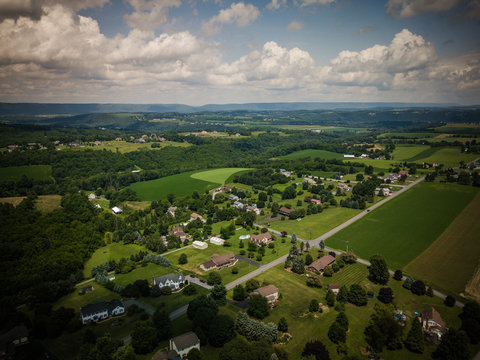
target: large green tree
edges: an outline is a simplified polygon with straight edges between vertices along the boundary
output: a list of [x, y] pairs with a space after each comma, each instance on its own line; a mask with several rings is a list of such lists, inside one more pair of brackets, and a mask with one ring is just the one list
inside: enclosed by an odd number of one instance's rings
[[378, 255], [373, 255], [370, 259], [371, 264], [368, 269], [369, 269], [369, 279], [376, 284], [380, 284], [384, 285], [389, 281], [389, 276], [388, 267], [385, 260], [382, 256]]
[[258, 319], [262, 319], [268, 316], [270, 307], [267, 300], [264, 296], [260, 295], [251, 295], [248, 301], [247, 313], [251, 316], [252, 316]]
[[404, 343], [407, 349], [413, 352], [419, 353], [423, 353], [425, 344], [424, 341], [422, 327], [421, 323], [418, 318], [414, 318], [412, 322], [411, 327], [408, 333]]

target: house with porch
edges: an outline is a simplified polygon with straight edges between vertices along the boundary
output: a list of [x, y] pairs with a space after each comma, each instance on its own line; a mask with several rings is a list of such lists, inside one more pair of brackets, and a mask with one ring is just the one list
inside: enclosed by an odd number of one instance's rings
[[210, 260], [201, 264], [200, 267], [202, 270], [207, 271], [214, 269], [219, 270], [223, 268], [232, 266], [236, 264], [238, 260], [237, 258], [236, 260], [234, 253], [229, 253], [221, 255], [215, 254], [213, 254]]
[[160, 288], [166, 287], [170, 287], [173, 291], [181, 289], [183, 287], [185, 280], [185, 278], [182, 273], [172, 273], [157, 277], [153, 277], [153, 286], [157, 286]]

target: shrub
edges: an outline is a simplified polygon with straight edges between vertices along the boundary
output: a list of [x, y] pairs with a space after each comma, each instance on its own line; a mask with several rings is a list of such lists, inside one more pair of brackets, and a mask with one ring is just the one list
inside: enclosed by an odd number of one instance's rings
[[453, 297], [449, 295], [445, 298], [444, 303], [445, 305], [451, 307], [453, 307], [454, 306], [456, 302], [455, 298], [453, 298]]
[[317, 312], [319, 309], [319, 303], [317, 299], [312, 299], [309, 305], [309, 311], [312, 312]]
[[238, 267], [232, 267], [231, 272], [233, 274], [238, 274], [239, 270]]
[[233, 299], [237, 301], [243, 301], [247, 296], [248, 295], [245, 289], [242, 285], [238, 285], [234, 287], [233, 292]]
[[184, 288], [183, 293], [184, 295], [189, 296], [193, 295], [197, 293], [197, 290], [195, 286], [193, 285], [189, 285]]
[[182, 253], [179, 258], [178, 261], [179, 264], [187, 264], [188, 261], [187, 256], [185, 253]]
[[306, 285], [310, 287], [314, 287], [321, 288], [322, 286], [321, 280], [320, 276], [319, 276], [313, 275], [315, 276], [311, 276], [307, 277], [306, 284]]
[[391, 303], [393, 300], [393, 292], [391, 288], [385, 287], [383, 288], [381, 288], [379, 292], [378, 299], [379, 300], [384, 303], [387, 304]]
[[258, 319], [262, 319], [268, 316], [270, 307], [266, 298], [260, 295], [251, 295], [248, 302], [247, 312], [249, 315], [254, 317]]
[[396, 270], [394, 273], [393, 278], [398, 281], [401, 281], [403, 277], [403, 274], [401, 270]]
[[416, 280], [418, 281], [414, 281], [411, 285], [411, 289], [410, 287], [411, 292], [417, 295], [421, 295], [419, 296], [425, 295], [426, 291], [426, 289], [425, 284], [420, 280]]
[[287, 332], [288, 330], [288, 323], [286, 319], [287, 318], [281, 317], [278, 324], [278, 330], [282, 332]]

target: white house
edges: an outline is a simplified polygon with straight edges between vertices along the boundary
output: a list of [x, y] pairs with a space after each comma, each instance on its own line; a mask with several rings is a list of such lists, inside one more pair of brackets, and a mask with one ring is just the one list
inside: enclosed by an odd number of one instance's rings
[[81, 308], [81, 313], [82, 323], [85, 324], [89, 323], [93, 321], [95, 322], [101, 320], [107, 319], [108, 317], [122, 314], [125, 312], [125, 308], [123, 304], [120, 300], [116, 299], [109, 302], [101, 302], [87, 305]]
[[260, 215], [261, 214], [261, 210], [257, 208], [258, 207], [251, 205], [253, 206], [247, 206], [246, 209], [247, 212], [253, 212], [257, 215]]
[[232, 194], [230, 195], [229, 195], [228, 199], [232, 201], [237, 201], [241, 199], [237, 196], [233, 194]]
[[88, 195], [88, 198], [90, 201], [96, 199], [96, 197], [94, 193], [92, 193]]
[[181, 288], [181, 285], [183, 285], [185, 280], [185, 278], [182, 273], [172, 273], [170, 274], [169, 274], [153, 278], [153, 286], [157, 286], [160, 288], [168, 286], [173, 290], [177, 290]]
[[217, 245], [224, 245], [225, 241], [224, 239], [218, 237], [212, 236], [210, 239], [210, 243]]
[[196, 213], [191, 213], [189, 221], [190, 222], [197, 220], [201, 220], [200, 221], [205, 224], [207, 221], [200, 215]]
[[242, 210], [244, 208], [244, 204], [238, 201], [235, 201], [233, 205], [236, 209]]
[[279, 170], [280, 174], [281, 174], [287, 177], [290, 177], [292, 173], [290, 172], [292, 171], [288, 171], [284, 169], [281, 169]]
[[196, 240], [195, 242], [194, 240], [192, 244], [194, 248], [204, 250], [202, 249], [206, 249], [208, 246], [209, 245], [205, 242]]
[[200, 341], [197, 335], [193, 332], [189, 332], [184, 334], [183, 334], [174, 338], [170, 339], [170, 350], [175, 350], [182, 359], [187, 356], [188, 352], [194, 348], [200, 350]]
[[123, 212], [121, 208], [115, 206], [115, 207], [112, 208], [112, 213], [115, 214], [121, 214]]
[[175, 217], [175, 213], [177, 209], [177, 207], [173, 206], [171, 207], [169, 207], [167, 211], [167, 213], [171, 214], [172, 217]]
[[343, 157], [348, 159], [352, 159], [355, 158], [355, 155], [345, 154], [344, 153]]

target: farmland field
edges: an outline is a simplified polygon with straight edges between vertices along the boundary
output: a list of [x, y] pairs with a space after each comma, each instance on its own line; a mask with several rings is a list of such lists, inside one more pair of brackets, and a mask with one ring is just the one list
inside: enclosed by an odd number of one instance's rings
[[[39, 211], [47, 213], [52, 211], [60, 207], [61, 201], [61, 195], [40, 195], [35, 201], [35, 206]], [[0, 198], [0, 203], [11, 203], [14, 207], [21, 203], [21, 201], [27, 197], [12, 197]]]
[[24, 176], [31, 179], [38, 180], [49, 180], [51, 176], [51, 165], [28, 165], [26, 166], [15, 166], [0, 168], [0, 181], [18, 181]]
[[420, 183], [405, 193], [385, 204], [325, 241], [327, 245], [339, 249], [345, 249], [347, 239], [349, 243], [349, 248], [361, 257], [367, 259], [372, 255], [377, 253], [383, 255], [386, 259], [390, 268], [402, 268], [428, 248], [473, 198], [478, 193], [478, 189], [471, 187], [454, 184]]
[[315, 158], [330, 159], [343, 159], [343, 154], [328, 151], [322, 150], [309, 149], [305, 150], [300, 150], [284, 156], [280, 156], [279, 158], [286, 159], [297, 159], [301, 158], [310, 157], [313, 159]]
[[137, 280], [146, 280], [151, 284], [153, 277], [160, 276], [171, 273], [176, 272], [170, 267], [166, 267], [150, 263], [144, 267], [139, 267], [126, 274], [116, 274], [115, 277], [114, 283], [123, 286], [133, 283]]
[[170, 141], [160, 142], [154, 143], [159, 145], [160, 147], [156, 148], [152, 148], [152, 143], [137, 143], [122, 141], [105, 141], [100, 145], [93, 145], [81, 147], [76, 147], [72, 148], [67, 146], [62, 145], [57, 147], [59, 149], [64, 149], [83, 150], [87, 149], [92, 150], [100, 150], [117, 151], [121, 153], [126, 153], [135, 151], [140, 150], [159, 150], [168, 146], [172, 146], [187, 147], [192, 145], [185, 142], [174, 142]]
[[143, 182], [139, 182], [129, 185], [136, 192], [142, 201], [150, 201], [166, 199], [168, 194], [172, 193], [179, 197], [188, 195], [195, 191], [201, 193], [219, 186], [233, 174], [240, 171], [247, 170], [243, 168], [221, 168], [221, 169], [194, 171], [187, 172], [158, 179]]
[[443, 164], [447, 167], [457, 166], [462, 160], [467, 163], [479, 157], [479, 154], [474, 154], [466, 153], [468, 154], [461, 153], [459, 148], [449, 147], [445, 148], [441, 148], [433, 154], [425, 158], [420, 159], [426, 162], [435, 162]]
[[322, 213], [306, 216], [301, 221], [293, 220], [276, 220], [270, 222], [270, 227], [278, 231], [285, 231], [289, 234], [295, 233], [299, 237], [306, 240], [310, 240], [314, 239], [346, 221], [360, 212], [360, 210], [351, 209], [340, 207], [332, 207], [325, 209]]
[[432, 283], [438, 287], [455, 293], [459, 293], [463, 291], [467, 282], [473, 275], [480, 258], [480, 243], [477, 236], [480, 232], [480, 222], [478, 222], [478, 216], [480, 213], [480, 193], [475, 197], [470, 203], [440, 236], [438, 239], [416, 258], [406, 266], [405, 270], [417, 277], [421, 279]]
[[396, 147], [392, 154], [394, 160], [408, 160], [429, 148], [429, 146], [427, 145], [396, 145]]
[[224, 184], [228, 178], [232, 175], [240, 171], [250, 170], [247, 168], [221, 168], [219, 169], [209, 170], [195, 173], [191, 175], [192, 178], [201, 180], [214, 183]]

